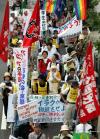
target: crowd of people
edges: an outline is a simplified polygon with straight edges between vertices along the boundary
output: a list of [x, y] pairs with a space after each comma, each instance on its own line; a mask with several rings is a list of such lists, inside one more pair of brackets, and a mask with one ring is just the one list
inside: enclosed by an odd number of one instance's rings
[[[72, 18], [71, 12], [70, 12], [65, 8], [59, 21], [56, 15], [52, 14], [47, 14], [47, 22], [48, 30], [44, 32], [42, 36], [40, 37], [38, 42], [32, 44], [31, 51], [29, 57], [28, 70], [28, 94], [40, 95], [44, 96], [47, 95], [51, 95], [60, 94], [61, 98], [61, 102], [64, 103], [64, 120], [59, 135], [53, 137], [53, 139], [72, 139], [72, 135], [73, 131], [80, 133], [84, 131], [83, 124], [79, 122], [77, 115], [76, 106], [75, 107], [77, 97], [81, 74], [82, 74], [82, 65], [84, 60], [88, 39], [89, 41], [89, 30], [87, 26], [83, 26], [83, 32], [77, 36], [73, 36], [72, 38], [59, 38], [57, 28], [62, 25], [70, 19]], [[31, 122], [18, 125], [17, 103], [17, 93], [18, 89], [16, 83], [15, 63], [13, 53], [13, 48], [21, 48], [22, 46], [24, 35], [24, 30], [25, 24], [29, 15], [28, 10], [24, 9], [20, 14], [21, 0], [15, 0], [13, 4], [10, 8], [10, 30], [9, 51], [8, 60], [7, 64], [8, 70], [4, 75], [4, 79], [0, 86], [1, 96], [2, 94], [5, 115], [7, 118], [8, 100], [9, 93], [15, 93], [16, 95], [14, 97], [13, 102], [15, 110], [15, 120], [14, 137], [21, 137], [24, 139], [46, 139], [46, 135], [43, 132], [41, 127], [47, 127], [47, 124], [37, 124], [39, 123], [34, 124]], [[96, 128], [91, 121], [85, 124], [86, 128], [86, 132], [96, 130]], [[96, 139], [96, 134], [92, 134], [92, 132], [90, 132], [91, 136], [92, 136]]]

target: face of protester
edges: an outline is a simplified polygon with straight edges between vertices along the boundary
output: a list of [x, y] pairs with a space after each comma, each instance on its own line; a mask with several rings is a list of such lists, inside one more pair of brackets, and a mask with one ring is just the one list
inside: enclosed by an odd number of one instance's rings
[[42, 55], [44, 59], [46, 59], [48, 55], [46, 52], [42, 52], [44, 53]]
[[56, 73], [54, 72], [56, 72], [56, 68], [52, 68], [52, 72]]
[[5, 79], [5, 81], [10, 81], [10, 77], [8, 76], [4, 77]]
[[68, 135], [68, 131], [66, 130], [65, 130], [60, 133], [64, 136], [67, 136]]
[[73, 77], [75, 73], [75, 71], [70, 71], [70, 76], [72, 76]]
[[52, 47], [53, 46], [47, 45], [48, 50], [50, 51]]
[[41, 128], [39, 127], [34, 127], [34, 131], [37, 135], [41, 133]]
[[53, 55], [52, 60], [52, 62], [56, 62], [56, 58], [55, 55]]

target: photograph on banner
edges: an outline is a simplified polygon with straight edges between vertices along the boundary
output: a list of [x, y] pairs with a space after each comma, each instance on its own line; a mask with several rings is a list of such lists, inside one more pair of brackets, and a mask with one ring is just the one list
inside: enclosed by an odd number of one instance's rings
[[15, 64], [15, 69], [16, 79], [16, 83], [18, 86], [18, 105], [21, 105], [26, 103], [27, 101], [27, 92], [28, 90], [27, 85], [28, 67], [28, 49], [26, 48], [15, 48], [13, 49]]
[[60, 95], [49, 95], [45, 96], [37, 95], [31, 95], [30, 94], [29, 99], [31, 102], [37, 101], [38, 105], [39, 105], [38, 108], [38, 113], [34, 116], [33, 117], [33, 122], [36, 123], [56, 123], [56, 122], [58, 123], [63, 122], [64, 114], [64, 107], [63, 103], [60, 102]]
[[19, 119], [19, 121], [22, 121], [30, 118], [34, 116], [38, 113], [38, 107], [37, 102], [34, 101], [34, 102], [27, 103], [23, 105], [21, 105], [17, 107]]
[[70, 37], [78, 35], [81, 33], [82, 33], [82, 20], [77, 20], [77, 17], [76, 16], [74, 17], [69, 21], [65, 24], [59, 28], [59, 32], [58, 37]]

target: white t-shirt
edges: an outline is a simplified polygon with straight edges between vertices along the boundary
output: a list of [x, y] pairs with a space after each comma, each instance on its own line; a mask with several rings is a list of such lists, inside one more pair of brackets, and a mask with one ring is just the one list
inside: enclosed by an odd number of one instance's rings
[[[77, 133], [81, 133], [85, 132], [88, 133], [90, 129], [91, 131], [92, 127], [91, 125], [86, 123], [87, 124], [80, 124], [76, 126], [76, 131]], [[85, 131], [84, 132], [84, 130], [85, 130]]]

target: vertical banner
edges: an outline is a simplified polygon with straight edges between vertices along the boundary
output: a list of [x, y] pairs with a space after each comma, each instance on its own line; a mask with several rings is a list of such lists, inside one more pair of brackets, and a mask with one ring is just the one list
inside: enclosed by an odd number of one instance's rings
[[14, 57], [15, 63], [16, 77], [16, 82], [18, 86], [18, 91], [19, 89], [18, 94], [18, 105], [21, 105], [26, 103], [27, 101], [27, 89], [28, 91], [27, 84], [28, 69], [28, 49], [26, 48], [16, 48], [12, 49], [14, 50]]
[[85, 123], [95, 118], [99, 115], [100, 115], [100, 107], [97, 97], [97, 90], [95, 78], [94, 69], [93, 61], [92, 52], [93, 45], [92, 42], [89, 42], [87, 47], [86, 56], [84, 60], [83, 68], [83, 72], [81, 76], [79, 91], [79, 97], [78, 95], [76, 106], [77, 106], [77, 110], [80, 122], [83, 123]]
[[47, 23], [46, 10], [40, 10], [40, 31], [43, 32], [41, 31], [46, 31], [47, 29]]

